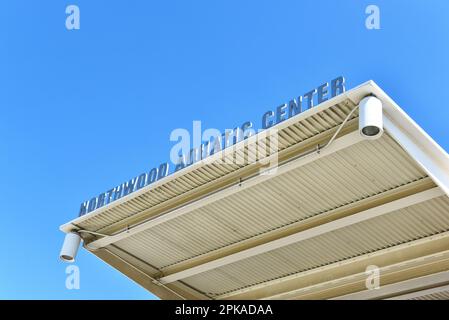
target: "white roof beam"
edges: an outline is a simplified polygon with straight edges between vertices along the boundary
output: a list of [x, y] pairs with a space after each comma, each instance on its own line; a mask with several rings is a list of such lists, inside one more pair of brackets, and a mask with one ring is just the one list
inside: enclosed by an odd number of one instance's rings
[[332, 145], [318, 152], [312, 153], [306, 156], [291, 161], [279, 166], [275, 174], [262, 175], [258, 175], [243, 182], [214, 193], [201, 199], [174, 210], [163, 214], [139, 224], [126, 230], [110, 236], [106, 236], [87, 244], [86, 248], [90, 250], [95, 250], [124, 239], [138, 233], [181, 216], [194, 210], [213, 202], [256, 185], [262, 182], [312, 162], [349, 147], [364, 140], [356, 130], [335, 140]]
[[409, 196], [369, 209], [350, 216], [346, 217], [288, 236], [251, 248], [196, 266], [182, 271], [165, 276], [159, 279], [162, 283], [170, 283], [230, 264], [245, 259], [277, 249], [336, 230], [377, 217], [410, 206], [444, 195], [443, 191], [440, 188], [437, 187]]

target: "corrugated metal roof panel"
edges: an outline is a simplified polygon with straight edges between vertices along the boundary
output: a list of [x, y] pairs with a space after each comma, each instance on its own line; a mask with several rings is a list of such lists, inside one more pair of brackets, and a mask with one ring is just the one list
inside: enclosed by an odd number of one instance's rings
[[200, 255], [309, 218], [366, 198], [424, 178], [426, 174], [414, 164], [406, 153], [386, 133], [381, 139], [374, 141], [365, 141], [257, 185], [253, 187], [226, 197], [169, 221], [115, 243], [120, 248], [161, 269]]
[[197, 289], [210, 295], [216, 296], [268, 281], [351, 258], [439, 233], [449, 231], [449, 197], [443, 196], [438, 198], [431, 200], [347, 227], [279, 249], [253, 257], [184, 279], [183, 282]]

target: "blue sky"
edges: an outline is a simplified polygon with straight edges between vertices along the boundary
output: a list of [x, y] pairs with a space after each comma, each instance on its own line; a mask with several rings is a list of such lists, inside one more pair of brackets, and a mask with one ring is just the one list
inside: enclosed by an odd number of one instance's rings
[[[232, 128], [248, 120], [258, 122], [263, 112], [340, 75], [345, 75], [348, 89], [370, 79], [374, 80], [420, 125], [445, 149], [449, 151], [449, 137], [447, 133], [449, 89], [449, 4], [448, 0], [344, 1], [100, 1], [40, 1], [7, 0], [0, 2], [0, 149], [1, 245], [0, 272], [0, 299], [149, 299], [153, 296], [85, 250], [80, 250], [76, 264], [81, 270], [81, 290], [65, 289], [66, 265], [59, 261], [58, 255], [63, 239], [59, 226], [77, 216], [80, 203], [169, 159], [171, 131], [176, 128], [192, 128], [192, 120], [201, 120], [204, 128]], [[81, 29], [69, 31], [65, 28], [65, 7], [70, 4], [79, 5], [81, 15]], [[365, 7], [374, 3], [380, 8], [381, 30], [365, 29]]]

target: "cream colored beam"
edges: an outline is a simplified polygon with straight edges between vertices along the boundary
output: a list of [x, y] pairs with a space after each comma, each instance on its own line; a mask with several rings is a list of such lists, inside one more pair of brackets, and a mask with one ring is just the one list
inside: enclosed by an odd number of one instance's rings
[[[366, 278], [365, 271], [367, 266], [374, 265], [382, 269], [381, 274], [381, 284], [383, 285], [409, 279], [418, 276], [449, 270], [449, 231], [438, 235], [428, 237], [381, 250], [303, 272], [249, 287], [216, 297], [215, 299], [321, 299], [327, 299], [365, 290], [365, 282]], [[401, 272], [408, 269], [406, 273]], [[413, 269], [418, 267], [422, 269]]]
[[311, 217], [258, 235], [253, 237], [203, 254], [164, 268], [162, 271], [164, 276], [179, 272], [217, 259], [244, 250], [300, 232], [356, 213], [417, 193], [433, 188], [436, 186], [430, 178], [424, 178], [375, 195], [343, 206]]
[[170, 283], [233, 263], [280, 248], [336, 230], [380, 216], [388, 213], [444, 195], [441, 189], [437, 187], [400, 199], [396, 200], [386, 204], [334, 221], [279, 239], [242, 251], [208, 262], [198, 266], [169, 275], [163, 277], [159, 279], [162, 283]]

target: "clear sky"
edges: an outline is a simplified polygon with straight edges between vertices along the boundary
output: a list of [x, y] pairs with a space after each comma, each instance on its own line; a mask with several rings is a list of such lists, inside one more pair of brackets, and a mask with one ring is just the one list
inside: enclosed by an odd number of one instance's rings
[[[153, 296], [82, 248], [75, 262], [81, 271], [80, 290], [66, 290], [66, 265], [57, 258], [64, 236], [58, 227], [77, 216], [80, 203], [169, 159], [171, 130], [178, 128], [192, 128], [192, 120], [201, 120], [204, 128], [232, 128], [248, 120], [258, 123], [263, 112], [340, 75], [346, 76], [348, 89], [370, 79], [375, 81], [420, 125], [445, 149], [449, 151], [448, 119], [449, 83], [449, 0], [343, 1], [103, 1], [81, 0], [65, 1], [5, 0], [0, 2], [0, 175], [1, 218], [0, 298], [37, 299], [149, 299]], [[65, 7], [74, 3], [80, 7], [80, 29], [68, 31], [65, 26]], [[365, 9], [371, 3], [380, 8], [380, 30], [367, 30]]]

